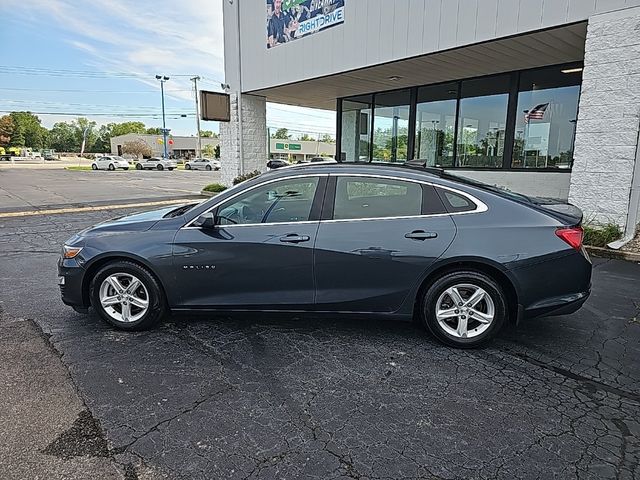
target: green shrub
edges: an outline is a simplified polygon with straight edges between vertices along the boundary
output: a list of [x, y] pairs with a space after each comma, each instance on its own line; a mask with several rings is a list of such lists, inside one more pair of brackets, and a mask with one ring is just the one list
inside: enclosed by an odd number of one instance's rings
[[599, 247], [606, 247], [606, 245], [622, 237], [622, 231], [618, 225], [610, 223], [605, 225], [584, 225], [584, 238], [583, 242], [585, 245]]
[[203, 190], [208, 192], [219, 193], [225, 190], [226, 190], [227, 187], [221, 184], [217, 183], [213, 183], [204, 187]]
[[257, 170], [254, 171], [250, 172], [249, 172], [242, 175], [235, 177], [232, 182], [234, 184], [232, 185], [236, 185], [251, 178], [255, 177], [261, 174], [261, 172]]

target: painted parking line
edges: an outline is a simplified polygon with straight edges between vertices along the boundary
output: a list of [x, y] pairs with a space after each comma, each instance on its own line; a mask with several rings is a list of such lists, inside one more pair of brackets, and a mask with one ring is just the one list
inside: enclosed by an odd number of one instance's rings
[[48, 209], [14, 212], [0, 212], [0, 218], [23, 217], [30, 216], [63, 214], [101, 211], [108, 210], [134, 208], [156, 206], [161, 206], [191, 202], [195, 199], [181, 198], [176, 199], [157, 201], [134, 203], [107, 205], [67, 208]]

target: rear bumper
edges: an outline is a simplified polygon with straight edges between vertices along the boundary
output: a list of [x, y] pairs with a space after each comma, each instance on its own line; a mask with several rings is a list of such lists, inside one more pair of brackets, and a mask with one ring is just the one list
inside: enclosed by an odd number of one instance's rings
[[588, 298], [590, 294], [590, 289], [584, 292], [547, 299], [530, 307], [523, 312], [523, 317], [526, 319], [547, 316], [555, 316], [572, 314], [581, 308]]

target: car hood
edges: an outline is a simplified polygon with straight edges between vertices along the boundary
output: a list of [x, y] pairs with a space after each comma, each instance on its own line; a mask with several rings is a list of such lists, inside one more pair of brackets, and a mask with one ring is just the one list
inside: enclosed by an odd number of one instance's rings
[[111, 219], [88, 228], [79, 233], [78, 236], [89, 236], [99, 234], [138, 231], [138, 232], [148, 230], [160, 220], [173, 211], [184, 205], [173, 205], [149, 211], [136, 213]]

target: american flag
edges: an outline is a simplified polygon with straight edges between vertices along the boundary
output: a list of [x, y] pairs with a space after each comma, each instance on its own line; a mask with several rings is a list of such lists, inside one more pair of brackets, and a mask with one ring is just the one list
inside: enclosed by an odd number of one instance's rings
[[529, 123], [532, 120], [542, 120], [546, 111], [549, 106], [549, 102], [545, 104], [540, 104], [536, 106], [530, 110], [525, 112], [525, 123]]

